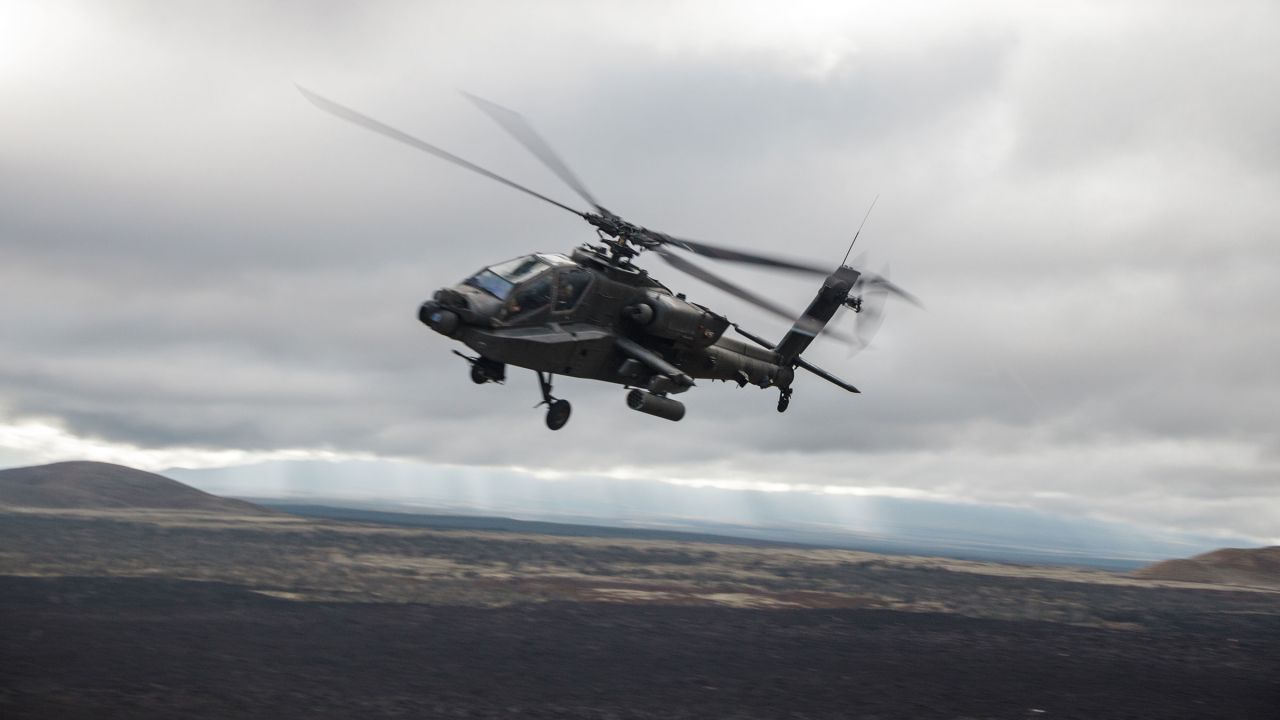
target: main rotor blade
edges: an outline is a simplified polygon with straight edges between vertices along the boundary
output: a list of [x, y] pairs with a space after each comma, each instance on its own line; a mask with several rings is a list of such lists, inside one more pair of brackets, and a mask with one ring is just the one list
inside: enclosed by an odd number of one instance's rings
[[463, 94], [540, 160], [596, 210], [608, 214], [600, 204], [568, 166], [522, 115], [517, 112], [464, 91]]
[[[646, 231], [649, 235], [654, 236], [664, 242], [686, 249], [699, 255], [718, 259], [785, 269], [822, 276], [828, 276], [832, 271], [821, 266], [780, 259], [707, 244], [703, 242], [680, 238], [652, 231]], [[914, 295], [882, 276], [860, 270], [861, 280], [873, 286], [880, 287], [892, 294], [918, 307], [924, 308], [923, 303]], [[857, 268], [858, 264], [856, 260], [853, 267]]]
[[808, 316], [803, 316], [796, 320], [793, 326], [793, 330], [812, 337], [822, 336], [836, 339], [847, 344], [856, 343], [856, 339], [835, 328], [835, 319], [826, 323]]
[[744, 289], [685, 259], [667, 250], [662, 245], [655, 249], [657, 254], [674, 267], [690, 275], [786, 320], [794, 322], [797, 316], [780, 305]]
[[[827, 277], [832, 271], [821, 266], [755, 254], [668, 235], [664, 233], [646, 230], [647, 234], [660, 242], [674, 245], [685, 249], [696, 254], [711, 258], [784, 269]], [[924, 308], [923, 303], [914, 295], [880, 275], [860, 270], [862, 281], [876, 287], [880, 287], [892, 294], [918, 307]], [[857, 268], [858, 264], [856, 258], [853, 267]]]
[[659, 256], [674, 267], [707, 283], [801, 327], [803, 331], [813, 335], [822, 334], [848, 341], [852, 339], [833, 329], [818, 327], [812, 319], [803, 316], [799, 317], [778, 304], [749, 291], [668, 250], [662, 245], [655, 249]]
[[568, 211], [580, 217], [585, 217], [582, 212], [555, 200], [457, 156], [333, 101], [329, 100], [302, 87], [297, 86], [304, 97], [318, 108], [337, 117], [355, 124], [477, 173]]
[[818, 275], [825, 277], [831, 273], [832, 269], [821, 266], [755, 254], [668, 235], [664, 233], [646, 230], [647, 234], [661, 243], [674, 245], [699, 255], [710, 258], [777, 268]]

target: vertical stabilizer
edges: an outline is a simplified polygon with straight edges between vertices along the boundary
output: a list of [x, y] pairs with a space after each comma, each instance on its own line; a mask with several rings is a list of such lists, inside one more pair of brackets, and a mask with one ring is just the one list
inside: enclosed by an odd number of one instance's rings
[[827, 277], [818, 293], [802, 315], [775, 348], [784, 366], [793, 366], [799, 355], [805, 351], [810, 344], [832, 318], [838, 308], [844, 304], [860, 275], [859, 271], [847, 266], [841, 266]]

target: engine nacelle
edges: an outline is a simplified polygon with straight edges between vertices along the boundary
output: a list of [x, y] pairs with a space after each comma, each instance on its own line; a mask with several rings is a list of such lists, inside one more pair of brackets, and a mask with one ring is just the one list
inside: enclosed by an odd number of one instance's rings
[[685, 343], [694, 347], [705, 347], [714, 343], [730, 325], [727, 319], [703, 307], [674, 296], [662, 293], [652, 293], [643, 301], [625, 309], [626, 314], [649, 334]]
[[696, 376], [735, 381], [741, 385], [749, 383], [761, 387], [779, 386], [789, 387], [794, 378], [794, 372], [788, 367], [782, 366], [753, 357], [729, 347], [718, 345], [703, 349], [705, 359]]

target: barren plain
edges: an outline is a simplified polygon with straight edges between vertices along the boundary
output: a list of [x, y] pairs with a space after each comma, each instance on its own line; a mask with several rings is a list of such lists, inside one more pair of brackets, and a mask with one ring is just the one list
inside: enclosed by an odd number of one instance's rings
[[1143, 580], [1100, 571], [1031, 567], [831, 550], [430, 530], [263, 515], [122, 509], [10, 509], [0, 515], [0, 711], [5, 717], [180, 717], [947, 718], [1275, 718], [1280, 715], [1280, 594], [1259, 590]]

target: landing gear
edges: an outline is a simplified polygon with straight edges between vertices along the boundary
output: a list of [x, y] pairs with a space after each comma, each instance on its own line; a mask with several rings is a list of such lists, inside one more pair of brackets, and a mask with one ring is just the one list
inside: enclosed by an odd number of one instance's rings
[[777, 411], [780, 413], [786, 412], [789, 406], [790, 399], [793, 391], [789, 388], [780, 390], [780, 395], [777, 406]]
[[568, 422], [571, 412], [571, 405], [567, 400], [559, 399], [551, 403], [546, 414], [546, 424], [549, 429], [553, 430], [557, 430], [561, 428]]
[[546, 414], [546, 426], [552, 430], [559, 430], [568, 422], [571, 412], [571, 404], [566, 400], [558, 399], [551, 395], [552, 387], [551, 373], [544, 374], [540, 371], [536, 371], [544, 401], [539, 406], [545, 404], [549, 407]]

